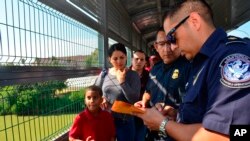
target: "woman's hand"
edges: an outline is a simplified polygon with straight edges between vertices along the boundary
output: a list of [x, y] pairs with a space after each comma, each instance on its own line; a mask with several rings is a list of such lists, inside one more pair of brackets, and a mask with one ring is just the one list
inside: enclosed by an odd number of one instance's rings
[[121, 69], [116, 70], [116, 77], [120, 84], [125, 82], [126, 72], [129, 70], [127, 68], [120, 70]]
[[106, 99], [105, 97], [101, 97], [103, 98], [102, 104], [101, 102], [100, 107], [104, 110], [108, 110], [108, 107], [109, 103]]

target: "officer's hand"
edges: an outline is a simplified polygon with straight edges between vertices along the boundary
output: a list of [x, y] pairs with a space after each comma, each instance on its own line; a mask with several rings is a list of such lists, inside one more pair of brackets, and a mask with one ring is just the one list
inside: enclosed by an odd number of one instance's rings
[[140, 101], [141, 107], [145, 108], [146, 107], [148, 108], [152, 105], [148, 104], [150, 103], [150, 94], [146, 92], [143, 94], [143, 95], [141, 103]]
[[150, 95], [148, 93], [144, 93], [141, 101], [136, 102], [134, 105], [135, 106], [139, 108], [144, 108], [149, 107], [149, 105]]
[[176, 120], [177, 114], [177, 110], [170, 106], [166, 105], [161, 112], [166, 118], [167, 116], [169, 120]]
[[163, 103], [156, 103], [155, 105], [156, 109], [160, 112], [162, 112], [165, 104]]
[[133, 115], [134, 115], [141, 118], [144, 122], [145, 125], [151, 130], [159, 130], [159, 127], [161, 123], [165, 118], [155, 107], [151, 108], [140, 108], [144, 111], [146, 111], [142, 114], [138, 113], [133, 113]]

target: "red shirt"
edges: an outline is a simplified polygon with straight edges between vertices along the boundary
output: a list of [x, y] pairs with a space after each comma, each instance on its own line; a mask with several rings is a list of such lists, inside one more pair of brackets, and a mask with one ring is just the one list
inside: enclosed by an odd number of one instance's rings
[[112, 139], [111, 138], [115, 137], [115, 127], [113, 118], [111, 114], [106, 111], [100, 110], [100, 111], [97, 116], [92, 115], [86, 108], [84, 111], [77, 115], [71, 128], [69, 133], [69, 137], [76, 139], [80, 139], [85, 141], [88, 136], [90, 136], [96, 141], [109, 141]]

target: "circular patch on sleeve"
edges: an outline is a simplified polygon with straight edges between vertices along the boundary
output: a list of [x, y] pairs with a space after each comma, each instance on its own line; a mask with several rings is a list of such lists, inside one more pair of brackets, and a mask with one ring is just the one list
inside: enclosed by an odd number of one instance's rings
[[221, 80], [220, 80], [222, 84], [228, 87], [235, 88], [243, 88], [250, 87], [250, 58], [247, 56], [242, 54], [236, 53], [238, 54], [233, 54], [228, 56], [224, 58], [220, 64], [221, 70]]

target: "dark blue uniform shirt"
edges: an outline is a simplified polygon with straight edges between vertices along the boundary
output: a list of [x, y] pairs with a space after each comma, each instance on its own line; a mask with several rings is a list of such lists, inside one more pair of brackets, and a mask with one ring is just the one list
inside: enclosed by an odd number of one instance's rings
[[250, 125], [250, 59], [250, 48], [249, 43], [247, 44], [245, 40], [229, 40], [225, 32], [221, 29], [217, 29], [208, 39], [204, 44], [199, 52], [192, 61], [191, 72], [187, 88], [187, 92], [184, 98], [183, 103], [180, 108], [180, 114], [181, 122], [190, 124], [193, 123], [202, 123], [204, 128], [219, 132], [223, 134], [229, 134], [230, 125], [244, 124]]
[[173, 106], [174, 108], [178, 108], [181, 101], [182, 94], [185, 93], [185, 85], [187, 81], [189, 70], [190, 63], [185, 59], [183, 57], [179, 57], [173, 64], [169, 65], [165, 64], [161, 61], [154, 65], [154, 66], [151, 70], [149, 75], [149, 79], [146, 88], [146, 92], [150, 93], [151, 97], [151, 101], [154, 105], [158, 102], [164, 102], [169, 105]]

